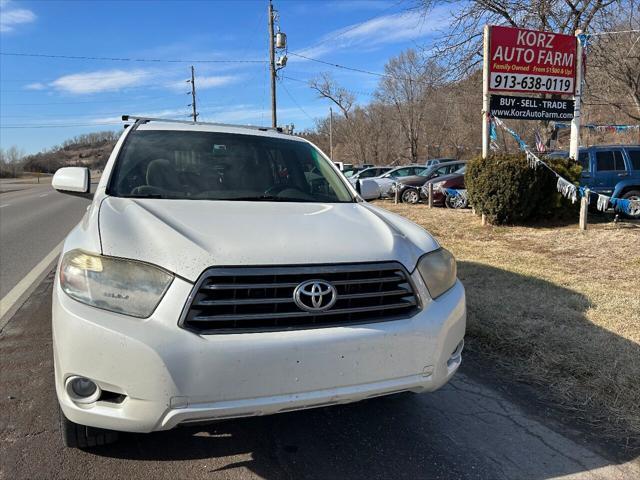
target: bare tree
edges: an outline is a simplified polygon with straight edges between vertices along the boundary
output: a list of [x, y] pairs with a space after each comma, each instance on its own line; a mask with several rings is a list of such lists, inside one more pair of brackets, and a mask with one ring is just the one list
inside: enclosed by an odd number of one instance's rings
[[448, 65], [450, 74], [458, 78], [463, 78], [478, 66], [482, 60], [482, 29], [485, 24], [513, 26], [571, 34], [577, 29], [588, 31], [593, 24], [617, 9], [623, 11], [627, 9], [631, 0], [455, 0], [418, 0], [420, 8], [427, 14], [435, 8], [447, 5], [451, 7], [451, 20], [445, 34], [431, 46], [440, 62], [444, 62]]
[[12, 146], [7, 149], [0, 149], [0, 176], [7, 177], [7, 176], [16, 177], [18, 173], [22, 171], [22, 164], [24, 156], [24, 151], [15, 146]]
[[424, 129], [424, 123], [427, 112], [426, 104], [427, 94], [438, 86], [442, 79], [442, 71], [432, 60], [425, 60], [412, 48], [389, 60], [385, 68], [385, 76], [381, 81], [376, 97], [382, 102], [393, 105], [397, 120], [400, 125], [408, 143], [409, 157], [413, 163], [418, 161], [421, 139]]
[[349, 119], [349, 114], [355, 102], [355, 95], [344, 88], [338, 85], [329, 73], [323, 71], [318, 79], [314, 79], [309, 82], [309, 86], [313, 89], [316, 90], [321, 98], [326, 98], [336, 104], [342, 112], [345, 118]]
[[595, 104], [609, 105], [634, 120], [640, 120], [640, 3], [636, 0], [629, 0], [629, 10], [602, 19], [598, 23], [598, 30], [602, 33], [592, 38], [588, 47], [587, 94], [590, 100], [594, 100]]

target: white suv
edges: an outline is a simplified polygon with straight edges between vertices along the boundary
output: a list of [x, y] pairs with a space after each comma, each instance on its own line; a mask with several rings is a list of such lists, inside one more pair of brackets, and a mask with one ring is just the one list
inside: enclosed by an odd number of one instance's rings
[[[455, 260], [426, 231], [400, 216], [364, 202], [328, 158], [308, 141], [271, 129], [139, 119], [123, 133], [109, 159], [84, 219], [67, 236], [56, 275], [52, 306], [55, 379], [65, 445], [84, 448], [114, 441], [117, 431], [153, 432], [191, 423], [261, 415], [344, 403], [404, 391], [433, 391], [447, 382], [460, 365], [466, 317], [464, 288], [456, 278]], [[89, 171], [81, 167], [61, 168], [52, 179], [56, 190], [76, 195], [89, 195]]]

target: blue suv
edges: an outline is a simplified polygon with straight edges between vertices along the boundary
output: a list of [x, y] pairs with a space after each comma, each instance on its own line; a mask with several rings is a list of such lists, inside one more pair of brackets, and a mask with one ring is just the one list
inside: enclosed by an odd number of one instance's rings
[[[580, 184], [588, 188], [593, 192], [603, 194], [615, 198], [640, 200], [640, 145], [601, 145], [597, 146], [584, 147], [579, 149], [578, 161], [582, 167]], [[548, 155], [554, 157], [568, 157], [568, 152], [552, 152]], [[635, 209], [629, 216], [635, 219], [640, 219], [640, 209]]]

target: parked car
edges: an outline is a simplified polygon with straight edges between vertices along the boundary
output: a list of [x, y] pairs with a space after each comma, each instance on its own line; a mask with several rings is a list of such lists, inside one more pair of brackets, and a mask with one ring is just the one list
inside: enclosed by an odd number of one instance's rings
[[[601, 145], [580, 148], [578, 154], [578, 161], [582, 167], [582, 172], [580, 181], [581, 185], [589, 188], [592, 192], [606, 195], [615, 198], [621, 198], [640, 201], [640, 145]], [[554, 151], [547, 156], [555, 157], [568, 158], [568, 151]], [[630, 218], [640, 219], [640, 207], [631, 213]]]
[[425, 166], [428, 167], [441, 163], [456, 161], [458, 159], [450, 158], [433, 158], [435, 159], [430, 159], [425, 162]]
[[[464, 175], [466, 170], [466, 166], [463, 166], [453, 173], [439, 177], [433, 178], [425, 183], [424, 187], [426, 187], [430, 184], [433, 184], [433, 206], [447, 206], [447, 196], [445, 193], [445, 189], [454, 189], [458, 190], [465, 189]], [[420, 191], [421, 200], [428, 200], [426, 191], [426, 188], [422, 188]]]
[[93, 196], [88, 168], [68, 167], [57, 170], [51, 185], [60, 192], [94, 198], [82, 220], [65, 239], [54, 280], [52, 310], [54, 381], [61, 412], [61, 433], [66, 446], [85, 448], [115, 441], [117, 431], [144, 433], [223, 419], [263, 415], [351, 402], [404, 391], [427, 392], [440, 388], [455, 374], [461, 362], [466, 316], [464, 288], [457, 279], [454, 257], [420, 226], [364, 201], [325, 154], [307, 140], [271, 129], [138, 118], [120, 135]]
[[377, 177], [373, 177], [370, 181], [374, 181], [378, 186], [381, 196], [385, 197], [393, 194], [392, 188], [398, 178], [416, 175], [424, 170], [424, 166], [420, 165], [411, 165], [407, 166], [402, 166], [394, 168], [383, 174]]
[[352, 185], [357, 186], [358, 180], [362, 179], [367, 178], [377, 177], [387, 172], [394, 167], [383, 167], [377, 166], [375, 167], [369, 167], [362, 170], [352, 175], [348, 178]]
[[[401, 202], [413, 204], [417, 203], [420, 199], [420, 188], [429, 180], [433, 178], [449, 174], [454, 172], [466, 164], [466, 160], [440, 163], [424, 169], [416, 175], [405, 177], [400, 177], [395, 180], [400, 184], [399, 195]], [[391, 190], [392, 194], [395, 194], [395, 185]]]

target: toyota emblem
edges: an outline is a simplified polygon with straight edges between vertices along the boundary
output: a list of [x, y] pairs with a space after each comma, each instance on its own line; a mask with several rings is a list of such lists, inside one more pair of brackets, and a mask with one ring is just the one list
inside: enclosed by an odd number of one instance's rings
[[325, 311], [331, 308], [337, 300], [337, 292], [334, 286], [323, 280], [310, 280], [299, 284], [295, 289], [293, 295], [296, 305], [301, 309], [312, 313]]

